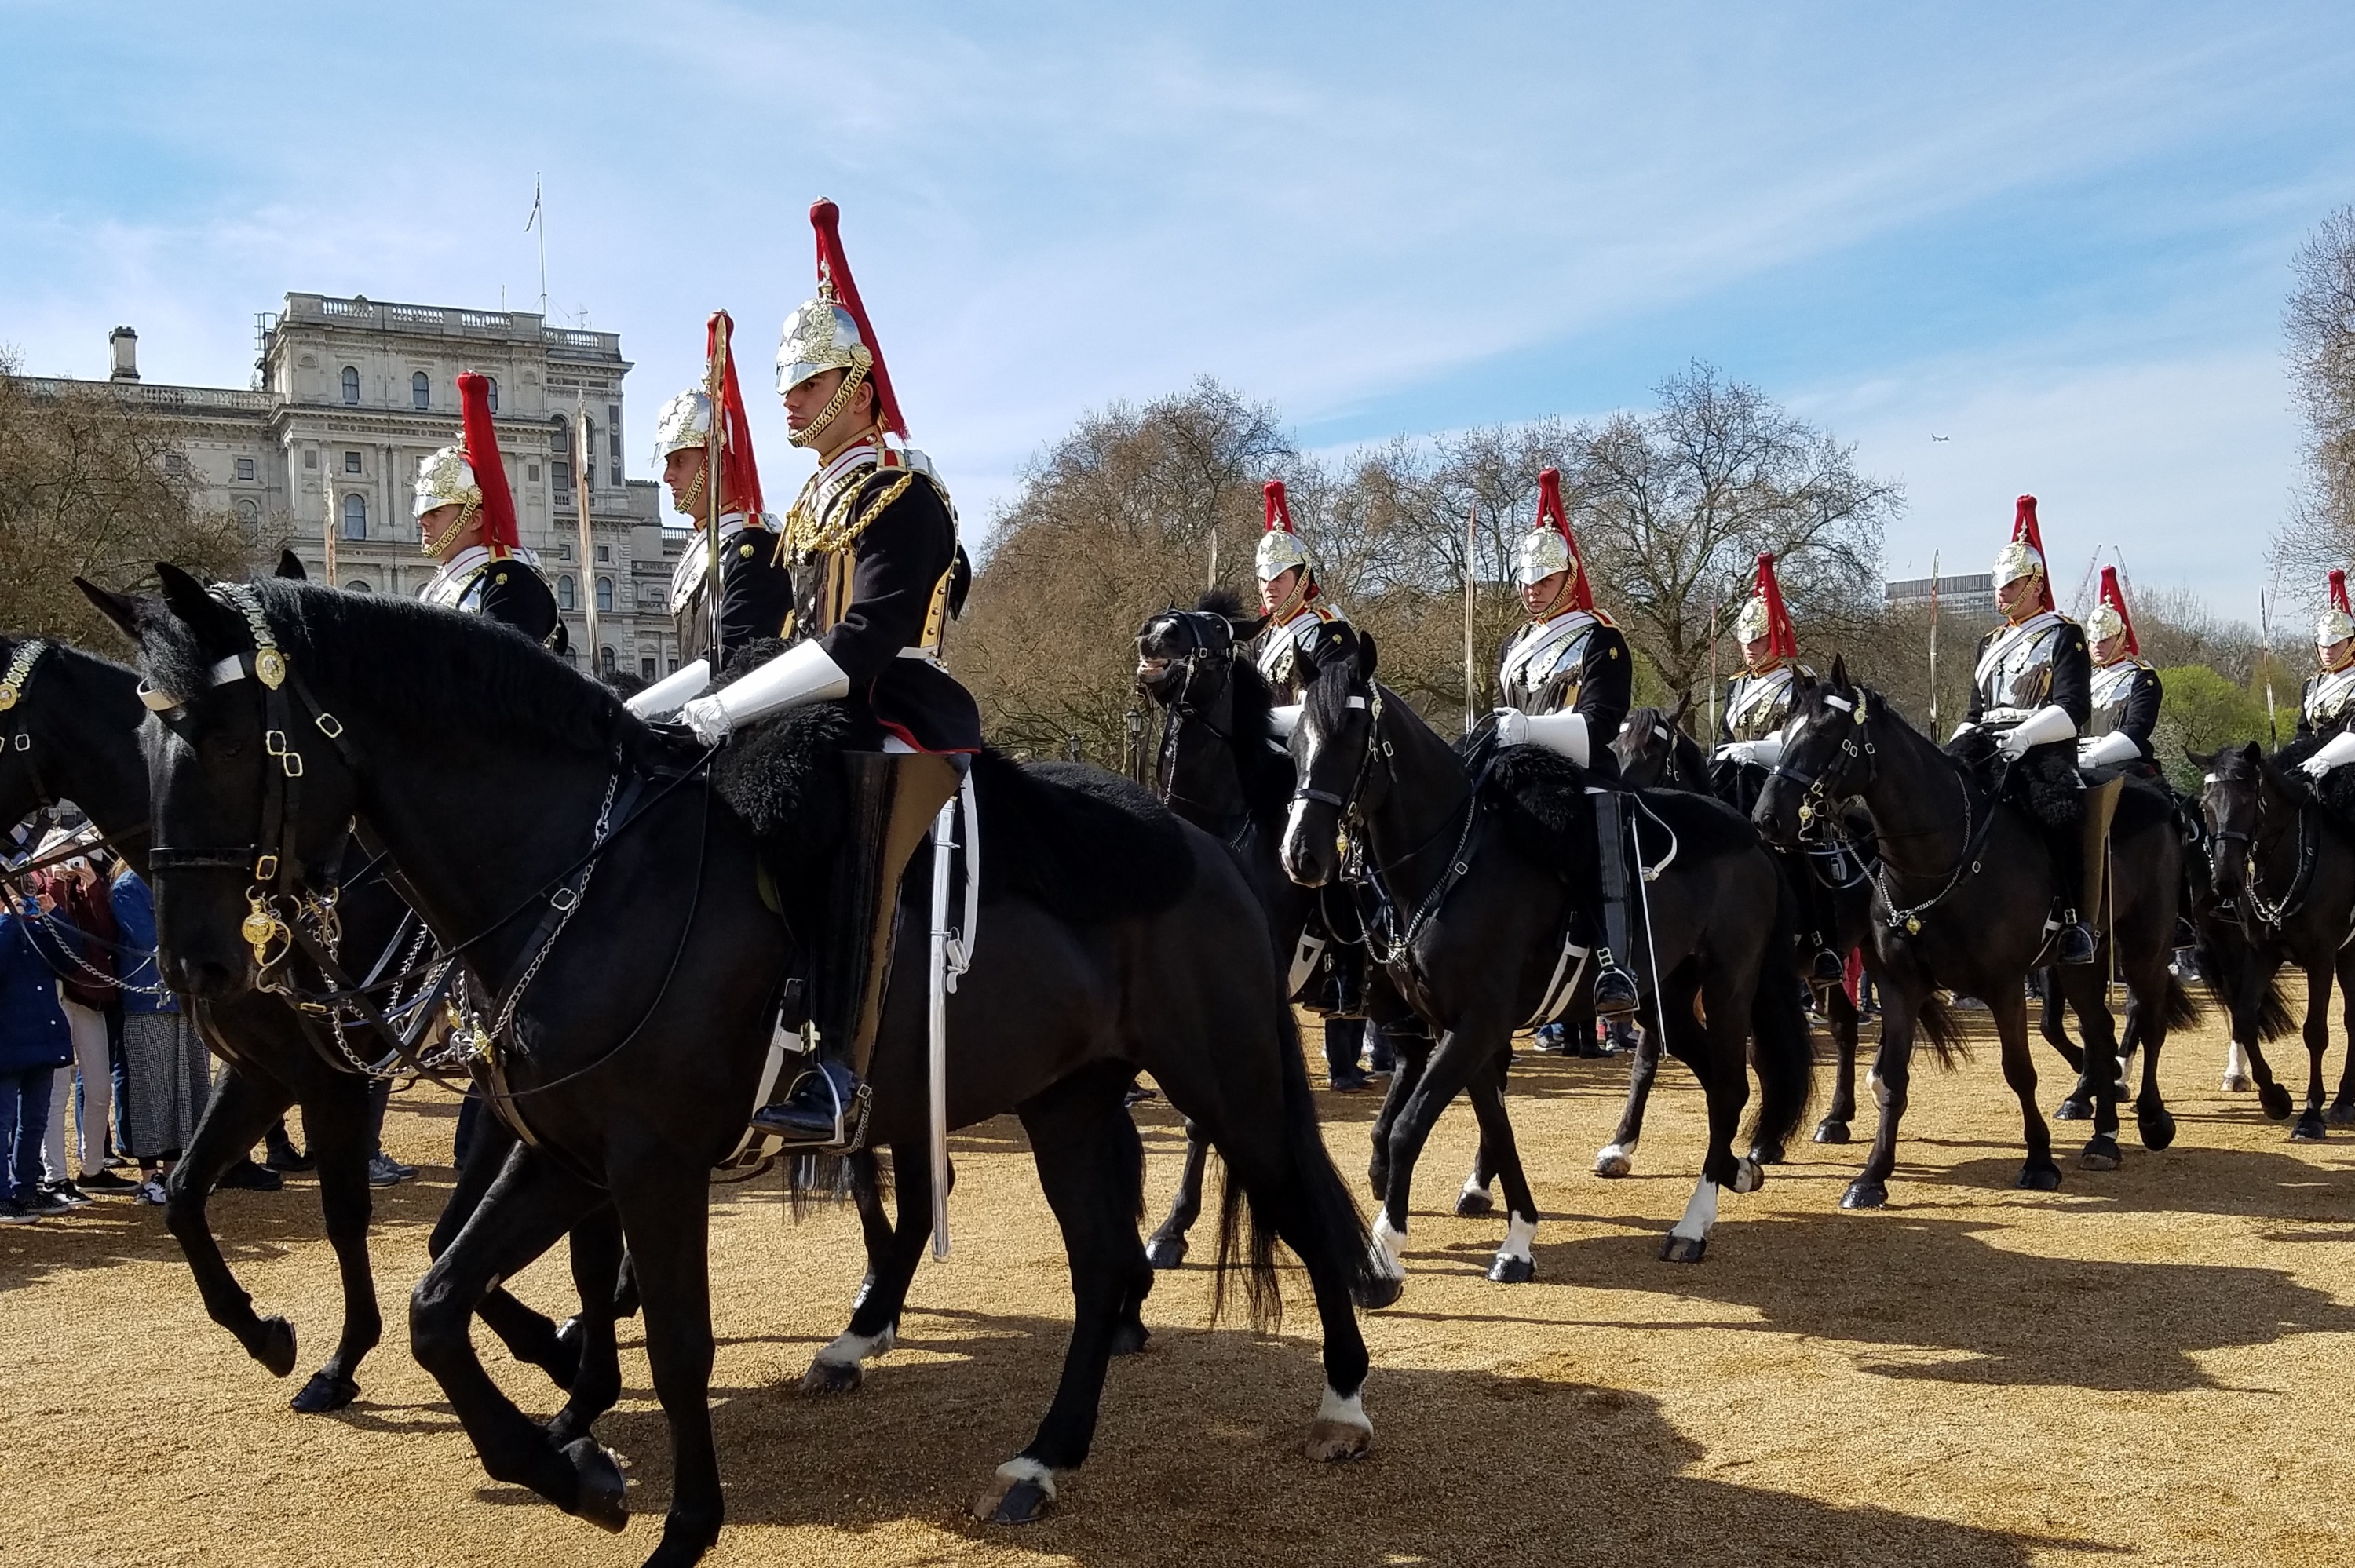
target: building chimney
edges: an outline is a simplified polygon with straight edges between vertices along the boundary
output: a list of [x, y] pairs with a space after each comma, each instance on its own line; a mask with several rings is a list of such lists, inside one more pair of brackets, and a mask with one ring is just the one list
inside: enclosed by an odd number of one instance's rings
[[140, 376], [136, 363], [136, 332], [130, 327], [123, 326], [114, 329], [110, 335], [112, 365], [110, 379], [113, 381], [138, 381]]

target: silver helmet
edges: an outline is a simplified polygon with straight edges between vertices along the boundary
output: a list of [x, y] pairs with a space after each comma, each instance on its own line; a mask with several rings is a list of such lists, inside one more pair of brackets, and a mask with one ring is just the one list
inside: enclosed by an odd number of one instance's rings
[[654, 464], [658, 471], [673, 451], [689, 449], [702, 450], [707, 447], [710, 432], [710, 401], [707, 393], [698, 388], [690, 388], [677, 394], [664, 405], [657, 417], [655, 437]]
[[454, 504], [479, 509], [485, 497], [464, 448], [455, 444], [440, 449], [420, 461], [413, 502], [413, 518], [421, 518], [439, 506]]
[[1301, 568], [1305, 577], [1313, 576], [1313, 564], [1305, 541], [1295, 530], [1290, 512], [1286, 487], [1281, 480], [1270, 480], [1263, 484], [1264, 524], [1255, 550], [1255, 568], [1258, 580], [1263, 584], [1273, 581], [1289, 569]]
[[858, 373], [846, 379], [847, 386], [869, 370], [874, 361], [853, 314], [835, 299], [831, 286], [822, 288], [820, 297], [799, 307], [785, 321], [776, 358], [777, 391], [781, 397], [796, 386], [829, 370], [838, 369]]

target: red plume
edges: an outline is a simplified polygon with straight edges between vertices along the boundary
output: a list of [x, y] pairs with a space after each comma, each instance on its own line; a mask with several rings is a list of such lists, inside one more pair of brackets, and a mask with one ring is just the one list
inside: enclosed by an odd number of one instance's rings
[[483, 497], [480, 510], [483, 542], [496, 553], [510, 552], [519, 545], [517, 514], [499, 450], [490, 403], [488, 379], [468, 371], [456, 377], [462, 406], [462, 446]]
[[882, 421], [890, 431], [905, 441], [907, 431], [879, 346], [844, 254], [838, 230], [839, 210], [830, 199], [821, 197], [809, 210], [816, 239], [819, 281], [832, 282], [837, 301], [852, 315], [873, 358], [870, 373]]
[[1270, 480], [1263, 484], [1265, 516], [1263, 532], [1280, 531], [1289, 534], [1296, 534], [1289, 511], [1286, 487], [1281, 480]]
[[2030, 493], [2017, 497], [2015, 518], [2012, 538], [2014, 542], [2025, 542], [2047, 566], [2039, 581], [2041, 609], [2047, 611], [2055, 609], [2056, 606], [2051, 588], [2049, 557], [2041, 539], [2037, 513], [2037, 498]]
[[1569, 524], [1561, 492], [1561, 480], [1558, 469], [1550, 467], [1541, 471], [1540, 477], [1540, 492], [1538, 525], [1540, 530], [1550, 524], [1557, 528], [1565, 540], [1574, 569], [1571, 603], [1578, 609], [1592, 614], [1594, 608], [1590, 581], [1576, 538]]
[[[2122, 591], [2115, 567], [2103, 567], [2098, 597], [2100, 602], [2110, 605], [2115, 609], [2125, 627], [2126, 647], [2128, 654], [2139, 656], [2138, 643]], [[2343, 582], [2339, 588], [2340, 599], [2344, 598]]]
[[724, 369], [721, 403], [724, 413], [720, 499], [723, 505], [741, 507], [748, 516], [757, 518], [764, 508], [748, 418], [738, 381], [732, 318], [723, 310], [713, 313], [707, 325], [707, 366], [717, 351], [723, 330], [728, 334], [730, 351]]
[[1777, 659], [1795, 659], [1798, 652], [1796, 632], [1783, 599], [1774, 567], [1774, 555], [1762, 552], [1756, 558], [1755, 593], [1765, 602], [1771, 654]]
[[2343, 613], [2355, 617], [2355, 608], [2350, 606], [2344, 570], [2334, 569], [2328, 575], [2328, 595], [2331, 607]]

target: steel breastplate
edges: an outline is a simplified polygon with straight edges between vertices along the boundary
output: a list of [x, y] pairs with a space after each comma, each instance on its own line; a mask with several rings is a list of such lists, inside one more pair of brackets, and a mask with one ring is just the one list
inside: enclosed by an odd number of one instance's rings
[[[858, 535], [852, 535], [838, 547], [817, 546], [796, 551], [793, 557], [794, 614], [784, 637], [789, 643], [824, 636], [843, 620], [855, 598]], [[870, 461], [858, 466], [834, 484], [819, 487], [815, 482], [796, 504], [793, 536], [824, 538], [837, 533], [864, 493], [865, 482], [880, 465]], [[916, 644], [900, 650], [900, 656], [938, 661], [949, 619], [949, 596], [955, 561], [953, 549], [951, 562], [930, 589], [922, 633]]]
[[1727, 731], [1737, 741], [1756, 741], [1780, 733], [1788, 720], [1792, 704], [1792, 668], [1785, 667], [1760, 676], [1742, 675], [1735, 678], [1728, 694], [1726, 714]]
[[1529, 714], [1565, 712], [1574, 707], [1581, 694], [1582, 668], [1588, 643], [1600, 622], [1580, 611], [1525, 628], [1508, 648], [1500, 668], [1500, 688], [1506, 705]]
[[2090, 689], [2091, 710], [2087, 723], [2080, 732], [2083, 736], [2096, 737], [2115, 732], [2121, 726], [2140, 668], [2129, 659], [2109, 668], [2094, 671]]
[[1997, 726], [2012, 723], [2046, 705], [2051, 688], [2053, 667], [2064, 623], [2059, 617], [2049, 615], [1998, 632], [1975, 669], [1974, 683], [1982, 705], [1983, 722]]
[[2314, 677], [2308, 681], [2302, 700], [2303, 712], [2307, 723], [2318, 731], [2328, 732], [2345, 726], [2350, 715], [2355, 714], [2355, 666], [2345, 670]]

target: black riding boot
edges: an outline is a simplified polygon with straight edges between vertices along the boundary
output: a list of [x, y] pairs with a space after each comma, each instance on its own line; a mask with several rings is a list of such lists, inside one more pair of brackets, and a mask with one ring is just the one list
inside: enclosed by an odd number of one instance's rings
[[871, 1053], [890, 959], [898, 884], [911, 854], [957, 784], [955, 766], [944, 757], [846, 751], [847, 806], [843, 842], [838, 849], [810, 1009], [816, 1047], [780, 1098], [754, 1112], [752, 1125], [791, 1145], [848, 1153], [864, 1146], [868, 1094], [863, 1077]]
[[2062, 965], [2090, 964], [2095, 959], [2097, 941], [2082, 905], [2084, 895], [2085, 859], [2081, 840], [2081, 829], [2073, 828], [2048, 832], [2048, 850], [2054, 864], [2057, 919], [2060, 927], [2054, 961]]
[[1621, 793], [1605, 789], [1588, 796], [1594, 809], [1597, 835], [1599, 877], [1604, 942], [1597, 950], [1597, 968], [1593, 988], [1593, 1009], [1599, 1019], [1625, 1018], [1636, 1012], [1640, 1001], [1636, 979], [1620, 962], [1630, 955], [1627, 876]]

